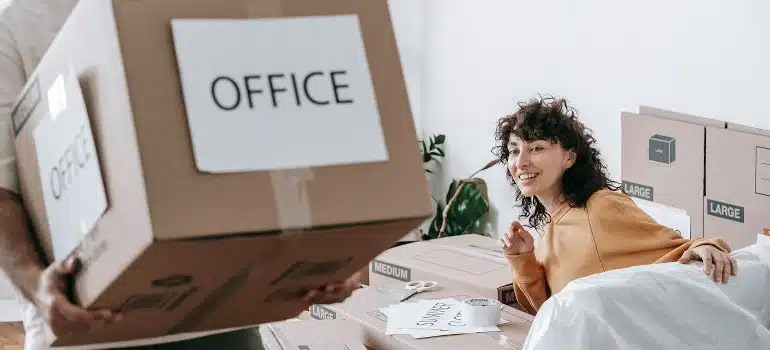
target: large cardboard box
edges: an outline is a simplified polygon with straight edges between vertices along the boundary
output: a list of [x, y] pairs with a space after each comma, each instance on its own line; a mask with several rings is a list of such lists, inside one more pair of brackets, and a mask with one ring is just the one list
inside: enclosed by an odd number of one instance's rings
[[349, 331], [356, 328], [354, 321], [344, 320], [330, 320], [326, 322], [309, 322], [298, 320], [287, 320], [287, 321], [265, 324], [260, 327], [261, 338], [265, 350], [285, 350], [289, 349], [306, 350], [366, 350], [356, 333]]
[[428, 217], [432, 211], [419, 152], [386, 1], [242, 0], [151, 0], [123, 1], [83, 0], [78, 3], [22, 93], [13, 114], [19, 175], [24, 199], [48, 261], [74, 255], [83, 263], [74, 280], [73, 300], [88, 308], [111, 308], [124, 314], [124, 321], [88, 335], [58, 337], [53, 345], [76, 345], [250, 325], [294, 317], [306, 307], [301, 298], [308, 289], [350, 276]]
[[705, 192], [705, 143], [707, 126], [725, 128], [725, 122], [646, 106], [640, 106], [639, 113], [621, 112], [622, 145], [621, 168], [623, 190], [630, 196], [684, 210], [691, 219], [691, 238], [703, 237], [703, 200]]
[[724, 237], [732, 249], [739, 249], [755, 243], [757, 234], [770, 234], [770, 131], [762, 130], [729, 123], [727, 129], [708, 129], [706, 153], [706, 177], [707, 197], [704, 204], [705, 220], [705, 236], [710, 237]]
[[476, 234], [469, 234], [412, 243], [388, 249], [370, 262], [370, 286], [381, 287], [405, 288], [406, 282], [414, 280], [432, 280], [451, 288], [456, 288], [477, 296], [496, 299], [508, 305], [516, 303], [512, 284], [513, 280], [511, 268], [503, 254], [501, 244], [494, 239]]
[[[503, 306], [501, 318], [509, 322], [499, 326], [502, 332], [495, 332], [457, 335], [420, 339], [416, 339], [408, 335], [400, 335], [390, 336], [386, 335], [387, 318], [379, 309], [397, 303], [402, 294], [400, 289], [393, 289], [382, 287], [366, 287], [354, 292], [352, 296], [342, 303], [330, 305], [327, 308], [334, 312], [335, 317], [353, 322], [358, 326], [351, 331], [357, 334], [364, 344], [372, 348], [380, 350], [424, 350], [483, 349], [487, 350], [520, 349], [526, 338], [535, 317], [509, 306]], [[454, 298], [458, 300], [464, 300], [478, 295], [461, 290], [447, 287], [443, 287], [436, 290], [417, 294], [409, 300]], [[324, 320], [315, 323], [324, 323], [330, 321]]]

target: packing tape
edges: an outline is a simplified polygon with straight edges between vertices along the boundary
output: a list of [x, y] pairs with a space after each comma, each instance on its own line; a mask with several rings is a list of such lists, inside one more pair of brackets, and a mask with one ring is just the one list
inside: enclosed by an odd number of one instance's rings
[[[270, 172], [271, 183], [279, 221], [279, 226], [284, 234], [300, 232], [312, 226], [312, 213], [308, 188], [308, 182], [313, 180], [314, 174], [310, 168], [297, 168], [299, 169], [276, 170]], [[245, 13], [248, 18], [262, 18], [279, 17], [283, 15], [282, 0], [244, 0]]]
[[296, 169], [271, 171], [270, 174], [274, 198], [279, 218], [279, 224], [284, 233], [297, 232], [312, 226], [312, 214], [310, 200], [308, 190], [308, 182], [313, 180], [313, 172], [308, 168]]
[[497, 326], [500, 322], [502, 304], [498, 300], [486, 298], [472, 298], [470, 299], [466, 299], [461, 302], [461, 311], [465, 317], [468, 325], [475, 327], [490, 327]]

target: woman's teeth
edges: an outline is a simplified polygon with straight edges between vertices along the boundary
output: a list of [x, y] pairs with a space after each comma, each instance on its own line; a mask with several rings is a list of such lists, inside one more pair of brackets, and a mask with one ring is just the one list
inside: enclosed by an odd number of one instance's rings
[[522, 174], [518, 177], [522, 180], [526, 180], [534, 178], [539, 175], [537, 174]]

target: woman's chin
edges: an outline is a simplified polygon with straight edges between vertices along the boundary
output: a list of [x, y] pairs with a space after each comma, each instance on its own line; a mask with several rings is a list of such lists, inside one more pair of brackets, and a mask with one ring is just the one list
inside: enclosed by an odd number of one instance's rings
[[519, 187], [519, 191], [521, 192], [522, 196], [528, 197], [532, 197], [535, 196], [533, 189], [525, 187]]

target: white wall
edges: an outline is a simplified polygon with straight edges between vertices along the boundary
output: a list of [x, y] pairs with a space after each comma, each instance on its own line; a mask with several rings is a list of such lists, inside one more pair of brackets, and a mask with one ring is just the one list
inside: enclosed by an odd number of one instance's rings
[[[584, 0], [580, 1], [466, 0], [425, 0], [424, 64], [421, 85], [421, 123], [424, 134], [445, 133], [447, 137], [444, 184], [454, 177], [466, 177], [490, 159], [496, 120], [503, 115], [514, 111], [515, 102], [532, 97], [539, 93], [560, 95], [569, 99], [580, 112], [582, 120], [594, 131], [613, 178], [620, 180], [620, 110], [635, 111], [640, 103], [770, 129], [770, 109], [764, 101], [770, 94], [770, 1], [676, 0], [615, 1]], [[492, 203], [499, 212], [496, 230], [503, 229], [518, 216], [518, 210], [514, 209], [512, 191], [506, 181], [501, 167], [488, 170], [483, 176], [488, 181]]]

